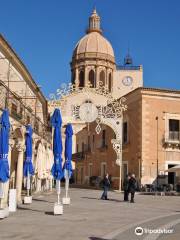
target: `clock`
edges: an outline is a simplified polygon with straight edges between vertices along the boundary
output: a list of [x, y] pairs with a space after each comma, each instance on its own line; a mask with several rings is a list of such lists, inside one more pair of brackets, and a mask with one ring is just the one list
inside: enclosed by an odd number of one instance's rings
[[95, 121], [98, 116], [98, 110], [96, 106], [92, 103], [84, 103], [80, 106], [79, 111], [79, 116], [81, 120], [90, 123], [88, 122], [92, 122]]
[[127, 86], [131, 86], [133, 81], [132, 77], [128, 76], [127, 76], [125, 77], [124, 77], [122, 81], [123, 85]]

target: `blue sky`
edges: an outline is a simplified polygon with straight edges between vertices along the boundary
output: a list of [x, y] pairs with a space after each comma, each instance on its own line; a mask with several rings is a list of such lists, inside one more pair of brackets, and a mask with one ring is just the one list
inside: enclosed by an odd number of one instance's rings
[[62, 83], [70, 81], [70, 64], [73, 50], [78, 40], [83, 36], [88, 23], [88, 18], [94, 6], [101, 17], [101, 24], [104, 31], [104, 36], [111, 42], [114, 49], [117, 64], [123, 63], [123, 59], [127, 52], [128, 44], [130, 45], [130, 52], [133, 58], [135, 65], [142, 64], [144, 69], [144, 86], [149, 87], [171, 88], [180, 90], [180, 0], [70, 0], [0, 0], [0, 31], [22, 60], [29, 70], [37, 83], [42, 86], [42, 90], [46, 96], [55, 91]]

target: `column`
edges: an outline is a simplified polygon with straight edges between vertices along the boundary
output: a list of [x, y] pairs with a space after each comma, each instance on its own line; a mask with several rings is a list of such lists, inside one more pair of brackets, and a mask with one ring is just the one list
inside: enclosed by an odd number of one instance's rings
[[17, 197], [17, 202], [21, 203], [22, 202], [21, 195], [22, 186], [23, 178], [23, 166], [24, 156], [24, 152], [25, 148], [24, 141], [19, 141], [17, 145], [16, 145], [18, 153], [17, 171], [16, 183]]
[[108, 70], [106, 66], [105, 75], [105, 86], [107, 90], [108, 88]]
[[33, 137], [32, 152], [32, 161], [34, 169], [34, 173], [35, 173], [32, 178], [31, 189], [31, 191], [35, 191], [36, 187], [36, 158], [35, 160], [36, 154], [36, 141], [33, 133]]
[[[8, 201], [9, 185], [9, 180], [5, 183], [4, 184], [4, 198], [2, 200], [2, 204], [4, 208], [8, 206]], [[11, 155], [12, 149], [14, 145], [14, 141], [13, 139], [9, 139], [9, 150], [8, 155], [9, 171], [9, 176], [11, 173]]]
[[79, 86], [79, 72], [77, 67], [75, 70], [75, 85], [77, 89]]
[[97, 65], [96, 70], [96, 88], [99, 88], [99, 67]]
[[85, 82], [84, 80], [85, 86], [86, 88], [88, 85], [89, 80], [88, 75], [88, 70], [86, 65], [85, 64], [84, 74], [84, 78]]

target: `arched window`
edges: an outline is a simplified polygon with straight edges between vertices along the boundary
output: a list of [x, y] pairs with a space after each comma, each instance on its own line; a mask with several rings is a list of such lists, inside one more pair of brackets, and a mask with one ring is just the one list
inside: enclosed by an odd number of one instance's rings
[[95, 74], [93, 70], [90, 70], [89, 75], [89, 81], [91, 85], [92, 88], [94, 88], [96, 84], [95, 83]]
[[112, 90], [112, 77], [111, 73], [109, 73], [108, 86], [109, 92], [113, 91]]
[[75, 79], [76, 75], [75, 77], [75, 71], [73, 71], [72, 74], [72, 81], [71, 79], [72, 84], [75, 84]]
[[104, 88], [105, 84], [105, 72], [102, 70], [100, 73], [100, 86], [103, 86]]
[[79, 76], [79, 87], [84, 87], [84, 71], [80, 71]]

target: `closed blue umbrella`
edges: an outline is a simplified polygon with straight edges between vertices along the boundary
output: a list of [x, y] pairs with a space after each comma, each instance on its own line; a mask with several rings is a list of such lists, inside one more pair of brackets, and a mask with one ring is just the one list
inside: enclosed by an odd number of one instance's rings
[[[63, 169], [64, 169], [65, 183], [66, 196], [65, 199], [67, 199], [68, 197], [69, 181], [70, 178], [72, 174], [72, 161], [71, 163], [72, 157], [72, 139], [73, 131], [72, 126], [71, 124], [67, 124], [65, 132], [66, 136], [65, 143], [65, 161]], [[68, 203], [70, 203], [70, 199], [69, 197], [69, 201]]]
[[61, 114], [59, 109], [55, 109], [53, 114], [51, 118], [51, 124], [54, 129], [53, 140], [53, 146], [54, 162], [53, 166], [51, 170], [51, 172], [55, 180], [61, 180], [63, 176], [62, 165], [62, 156], [61, 158], [62, 152], [62, 144], [61, 129], [62, 121]]
[[26, 148], [25, 155], [25, 159], [23, 169], [23, 173], [25, 177], [29, 177], [30, 175], [34, 175], [34, 170], [32, 162], [32, 137], [33, 131], [31, 125], [27, 125], [26, 128], [26, 137], [25, 144]]
[[9, 117], [9, 113], [7, 109], [4, 109], [2, 115], [0, 119], [0, 181], [4, 183], [8, 181], [9, 177], [9, 167], [8, 160], [9, 142], [9, 136], [10, 126]]
[[64, 166], [63, 168], [65, 172], [65, 169], [67, 174], [68, 172], [68, 177], [70, 178], [72, 174], [72, 162], [71, 164], [72, 156], [72, 141], [73, 131], [72, 126], [71, 124], [67, 124], [65, 132], [66, 136], [65, 143], [65, 160]]

